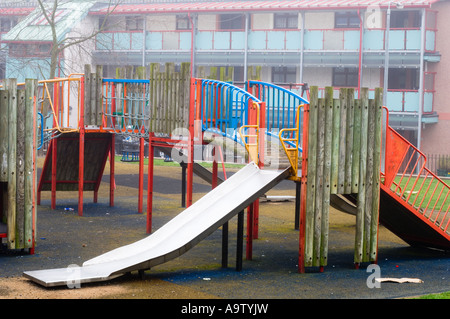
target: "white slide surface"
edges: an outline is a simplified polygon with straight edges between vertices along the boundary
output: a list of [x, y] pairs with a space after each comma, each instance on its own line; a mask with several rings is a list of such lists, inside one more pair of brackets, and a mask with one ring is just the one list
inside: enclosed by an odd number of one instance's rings
[[131, 271], [148, 269], [180, 256], [212, 233], [230, 219], [244, 209], [263, 194], [284, 179], [289, 176], [289, 169], [281, 170], [261, 170], [254, 163], [250, 163], [193, 204], [152, 234], [143, 239], [128, 245], [113, 250], [92, 259], [85, 261], [82, 266], [30, 271], [23, 272], [25, 277], [46, 287], [67, 285], [69, 287], [83, 283], [110, 280]]

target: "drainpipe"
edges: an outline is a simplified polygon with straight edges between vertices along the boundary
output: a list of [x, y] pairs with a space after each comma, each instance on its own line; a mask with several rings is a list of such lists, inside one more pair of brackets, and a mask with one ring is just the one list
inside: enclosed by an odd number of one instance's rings
[[142, 66], [145, 67], [146, 59], [145, 60], [146, 46], [146, 16], [144, 15], [142, 16], [143, 22], [143, 30], [142, 51]]
[[301, 36], [300, 43], [301, 41], [300, 52], [300, 64], [299, 69], [300, 67], [299, 74], [299, 83], [303, 83], [303, 79], [304, 59], [304, 42], [305, 22], [305, 14], [303, 10], [300, 14], [301, 14]]
[[249, 14], [247, 13], [245, 13], [245, 35], [244, 54], [244, 83], [247, 83], [248, 79], [248, 36], [248, 32]]
[[417, 145], [417, 147], [420, 151], [421, 142], [422, 128], [422, 118], [424, 99], [424, 62], [425, 40], [425, 29], [426, 13], [425, 9], [422, 9], [421, 22], [421, 37], [420, 60], [420, 64], [419, 87], [419, 99], [418, 122]]
[[389, 3], [386, 16], [386, 21], [385, 42], [385, 53], [384, 70], [384, 74], [383, 95], [383, 105], [387, 106], [386, 100], [387, 98], [388, 86], [389, 64], [389, 40], [390, 22], [391, 6], [390, 8], [391, 3]]
[[193, 20], [190, 13], [188, 13], [188, 18], [190, 22], [191, 26], [191, 52], [190, 71], [191, 77], [195, 77], [195, 66], [194, 68], [195, 60], [195, 42], [194, 38], [195, 34], [195, 27], [194, 23], [195, 17]]
[[362, 14], [363, 14], [358, 8], [358, 13], [360, 21], [360, 38], [359, 49], [358, 66], [359, 70], [358, 71], [358, 98], [360, 98], [361, 91], [362, 75], [362, 67], [363, 51], [362, 53], [363, 47], [363, 37], [364, 27], [363, 29], [364, 20]]

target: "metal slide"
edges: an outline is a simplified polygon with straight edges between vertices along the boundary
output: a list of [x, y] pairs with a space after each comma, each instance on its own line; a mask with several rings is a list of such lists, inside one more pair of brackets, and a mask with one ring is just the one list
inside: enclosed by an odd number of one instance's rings
[[173, 259], [183, 254], [212, 233], [230, 219], [244, 209], [263, 194], [281, 181], [289, 176], [289, 169], [273, 171], [273, 170], [260, 170], [255, 163], [250, 163], [240, 170], [148, 237], [134, 243], [118, 248], [87, 261], [80, 267], [72, 267], [30, 271], [23, 272], [25, 277], [37, 283], [47, 287], [66, 285], [70, 288], [77, 284], [109, 280], [120, 276], [128, 272], [138, 270], [145, 270]]

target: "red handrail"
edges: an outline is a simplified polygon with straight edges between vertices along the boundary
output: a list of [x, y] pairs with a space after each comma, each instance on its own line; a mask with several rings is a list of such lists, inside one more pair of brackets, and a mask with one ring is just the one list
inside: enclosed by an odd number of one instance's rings
[[[434, 225], [449, 238], [447, 231], [450, 223], [450, 216], [448, 216], [450, 205], [450, 186], [447, 184], [425, 166], [427, 161], [425, 154], [424, 154], [392, 128], [388, 125], [389, 121], [389, 111], [384, 107], [387, 110], [386, 123], [387, 136], [392, 140], [386, 140], [386, 163], [392, 159], [398, 162], [393, 165], [386, 165], [385, 176], [394, 176], [394, 178], [384, 179], [384, 184], [390, 191], [398, 196], [411, 210], [420, 215]], [[404, 153], [399, 156], [394, 156], [393, 152], [400, 150]], [[388, 145], [391, 142], [394, 146]], [[415, 204], [420, 201], [418, 205]]]

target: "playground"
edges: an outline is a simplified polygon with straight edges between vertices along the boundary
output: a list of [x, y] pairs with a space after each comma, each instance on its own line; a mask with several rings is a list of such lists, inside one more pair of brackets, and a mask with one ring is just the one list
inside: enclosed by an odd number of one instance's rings
[[[144, 287], [131, 296], [158, 298], [143, 282], [156, 281], [165, 287], [169, 283], [178, 298], [269, 298], [396, 298], [450, 290], [446, 278], [448, 271], [450, 188], [446, 182], [427, 169], [425, 156], [389, 126], [389, 110], [382, 103], [381, 89], [364, 89], [356, 95], [354, 90], [342, 88], [336, 93], [332, 88], [302, 87], [295, 92], [270, 83], [250, 81], [242, 88], [226, 82], [189, 78], [189, 65], [183, 65], [179, 73], [169, 63], [161, 73], [156, 64], [135, 74], [137, 78], [103, 79], [99, 68], [94, 74], [87, 65], [84, 74], [48, 81], [27, 80], [24, 90], [12, 80], [8, 80], [0, 102], [2, 152], [0, 208], [4, 276], [23, 276], [21, 284], [45, 286], [47, 297], [65, 289], [64, 299], [79, 288], [117, 288], [116, 284]], [[119, 136], [134, 143], [116, 151]], [[124, 297], [120, 291], [93, 298]], [[45, 156], [38, 157], [36, 151], [45, 145]], [[30, 114], [34, 105], [40, 114]], [[225, 161], [231, 157], [239, 166]], [[166, 287], [160, 297], [168, 298]], [[398, 283], [401, 278], [415, 282]]]
[[[137, 163], [116, 162], [117, 194], [114, 208], [108, 206], [109, 195], [108, 174], [104, 175], [104, 182], [99, 191], [98, 204], [93, 204], [86, 200], [85, 216], [81, 218], [76, 214], [77, 192], [60, 193], [55, 211], [50, 208], [50, 193], [44, 193], [39, 211], [37, 242], [39, 249], [34, 255], [23, 253], [1, 253], [0, 258], [2, 268], [0, 298], [65, 299], [79, 298], [170, 299], [260, 298], [279, 299], [356, 299], [405, 298], [450, 290], [448, 278], [448, 255], [438, 251], [413, 248], [384, 228], [380, 229], [380, 257], [381, 277], [406, 278], [420, 278], [424, 283], [382, 283], [380, 288], [368, 288], [366, 282], [369, 275], [364, 267], [356, 270], [352, 262], [355, 221], [355, 217], [332, 208], [330, 215], [330, 239], [334, 243], [329, 261], [330, 266], [321, 274], [315, 268], [300, 276], [297, 272], [298, 231], [294, 230], [294, 201], [262, 202], [260, 238], [254, 242], [253, 261], [244, 261], [242, 271], [237, 272], [234, 266], [236, 233], [230, 233], [230, 263], [227, 269], [221, 268], [221, 230], [216, 232], [183, 256], [149, 270], [141, 277], [138, 272], [106, 282], [83, 284], [83, 289], [69, 289], [65, 287], [45, 288], [22, 277], [23, 271], [39, 267], [43, 269], [79, 264], [106, 251], [135, 241], [145, 237], [145, 214], [136, 214], [137, 187], [133, 181], [139, 172]], [[157, 229], [183, 209], [180, 204], [180, 184], [181, 168], [174, 166], [157, 166], [155, 170], [155, 195], [156, 201], [154, 224]], [[285, 181], [272, 190], [269, 195], [295, 195], [290, 182]], [[195, 178], [195, 199], [206, 194], [211, 186], [199, 178]], [[69, 212], [63, 208], [75, 208]], [[229, 168], [230, 173], [237, 170]]]

